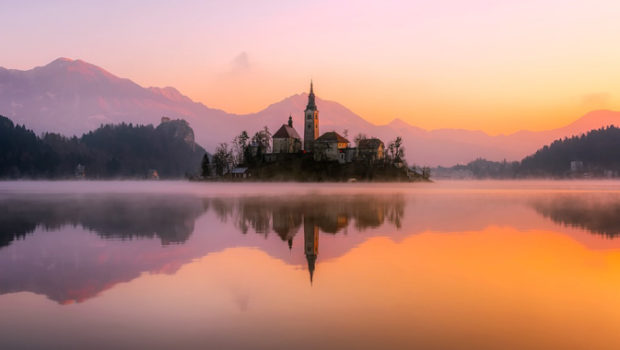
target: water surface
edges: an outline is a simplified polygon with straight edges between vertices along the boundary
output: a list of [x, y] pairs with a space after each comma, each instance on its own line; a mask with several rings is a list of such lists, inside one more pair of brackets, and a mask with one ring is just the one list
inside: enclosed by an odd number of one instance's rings
[[433, 184], [213, 184], [177, 182], [82, 182], [0, 182], [0, 348], [102, 348], [317, 349], [456, 348], [489, 349], [556, 348], [583, 349], [620, 347], [620, 182], [603, 182], [441, 182]]

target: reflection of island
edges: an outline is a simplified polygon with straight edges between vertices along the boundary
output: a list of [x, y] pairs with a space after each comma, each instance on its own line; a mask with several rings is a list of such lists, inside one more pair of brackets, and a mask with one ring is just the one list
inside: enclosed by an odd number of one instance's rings
[[[406, 201], [403, 195], [367, 194], [356, 195], [336, 194], [201, 198], [189, 195], [120, 194], [98, 195], [22, 195], [12, 197], [4, 194], [0, 199], [0, 262], [0, 294], [27, 291], [43, 295], [60, 303], [88, 300], [121, 282], [129, 282], [144, 273], [174, 273], [183, 265], [197, 258], [233, 247], [255, 247], [275, 258], [297, 266], [307, 266], [311, 282], [318, 282], [319, 262], [342, 256], [353, 247], [376, 235], [386, 235], [394, 239], [425, 231], [452, 232], [479, 230], [491, 224], [508, 226], [523, 230], [546, 227], [552, 230], [558, 225], [543, 218], [611, 236], [620, 235], [620, 201], [610, 195], [554, 195], [549, 198], [533, 197], [523, 201], [515, 201], [513, 197], [491, 196], [419, 195]], [[595, 236], [587, 235], [608, 243], [616, 242]], [[321, 258], [317, 260], [319, 256], [319, 239], [321, 239]], [[365, 234], [356, 233], [375, 228]]]
[[47, 231], [55, 231], [66, 225], [78, 225], [95, 232], [103, 238], [128, 239], [137, 238], [158, 238], [163, 245], [185, 242], [193, 232], [195, 219], [205, 212], [207, 203], [197, 198], [176, 196], [92, 195], [90, 196], [21, 196], [17, 198], [6, 198], [0, 201], [0, 247], [9, 245], [13, 240], [23, 238], [40, 226]]
[[212, 199], [211, 206], [217, 213], [220, 220], [227, 222], [229, 218], [236, 224], [242, 233], [247, 233], [250, 228], [266, 237], [273, 231], [292, 249], [294, 238], [303, 222], [304, 230], [304, 249], [308, 264], [311, 283], [313, 278], [318, 251], [318, 237], [319, 231], [330, 234], [335, 234], [345, 229], [351, 224], [356, 230], [361, 231], [365, 229], [379, 227], [387, 221], [400, 228], [405, 206], [404, 198], [400, 195], [352, 195], [348, 196], [311, 195], [291, 198], [273, 197], [250, 197], [231, 199]]
[[[186, 195], [111, 194], [107, 195], [37, 195], [3, 196], [0, 200], [0, 236], [5, 247], [0, 250], [0, 294], [27, 291], [43, 295], [62, 304], [88, 300], [119, 283], [131, 281], [144, 272], [159, 273], [173, 273], [184, 264], [213, 252], [239, 246], [257, 246], [272, 256], [297, 264], [303, 263], [302, 249], [286, 252], [293, 247], [294, 238], [303, 224], [309, 227], [308, 263], [312, 275], [318, 251], [318, 230], [332, 234], [342, 231], [352, 223], [359, 230], [382, 225], [386, 221], [399, 225], [404, 211], [404, 199], [399, 196], [309, 196], [287, 197], [217, 198], [205, 199]], [[323, 248], [325, 258], [339, 255], [366, 238], [359, 236], [348, 237], [346, 243]], [[283, 247], [257, 235], [246, 235], [250, 229], [267, 238], [273, 231], [285, 243]], [[204, 213], [206, 218], [197, 224], [197, 219]]]
[[556, 196], [551, 199], [533, 201], [531, 205], [537, 212], [555, 222], [574, 227], [585, 229], [593, 233], [600, 234], [610, 238], [614, 238], [620, 236], [620, 199], [616, 197], [604, 197], [588, 198], [582, 194], [580, 195], [570, 195]]
[[300, 196], [292, 198], [272, 197], [250, 197], [230, 199], [224, 199], [220, 198], [212, 199], [209, 203], [223, 222], [232, 219], [244, 235], [251, 228], [258, 233], [267, 235], [272, 231], [277, 233], [283, 241], [292, 240], [305, 218], [310, 218], [313, 222], [322, 232], [334, 234], [347, 227], [351, 224], [358, 230], [380, 227], [387, 221], [400, 228], [404, 210], [405, 201], [401, 195], [365, 195], [343, 196], [317, 195], [313, 196]]

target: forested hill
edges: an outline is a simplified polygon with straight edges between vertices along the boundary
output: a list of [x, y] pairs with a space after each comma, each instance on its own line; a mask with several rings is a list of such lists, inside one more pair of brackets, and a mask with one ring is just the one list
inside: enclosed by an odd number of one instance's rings
[[39, 138], [31, 131], [22, 126], [16, 125], [8, 118], [0, 116], [0, 178], [74, 178], [79, 165], [83, 166], [83, 173], [86, 178], [146, 178], [152, 170], [156, 170], [161, 178], [179, 178], [189, 174], [198, 174], [201, 160], [205, 152], [203, 148], [195, 143], [193, 131], [185, 120], [175, 120], [162, 122], [159, 126], [123, 124], [113, 125], [105, 125], [80, 137], [67, 138], [58, 134], [47, 133]]
[[[573, 171], [586, 172], [594, 176], [603, 176], [620, 171], [620, 129], [614, 126], [590, 131], [586, 134], [554, 141], [549, 146], [545, 146], [532, 155], [523, 159], [518, 172], [522, 175], [537, 175], [564, 176]], [[575, 162], [575, 169], [571, 169], [571, 162]]]
[[559, 139], [540, 149], [532, 155], [526, 157], [520, 162], [495, 162], [482, 159], [478, 159], [465, 165], [458, 165], [448, 168], [439, 167], [432, 170], [433, 177], [456, 178], [512, 178], [545, 177], [561, 178], [570, 177], [618, 177], [620, 173], [620, 129], [614, 126], [609, 126], [604, 128], [592, 130], [585, 134], [569, 138]]

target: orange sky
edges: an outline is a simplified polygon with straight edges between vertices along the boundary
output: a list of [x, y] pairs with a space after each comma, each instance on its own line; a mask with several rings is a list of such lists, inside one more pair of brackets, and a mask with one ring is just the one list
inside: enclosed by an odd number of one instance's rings
[[0, 44], [4, 48], [0, 66], [23, 69], [45, 64], [60, 56], [83, 59], [145, 86], [173, 86], [192, 98], [209, 106], [237, 113], [255, 112], [290, 95], [307, 90], [308, 82], [313, 77], [318, 97], [338, 101], [370, 121], [379, 124], [398, 118], [427, 129], [448, 127], [484, 130], [492, 134], [513, 132], [521, 129], [540, 130], [562, 126], [595, 109], [619, 109], [620, 71], [619, 24], [620, 2], [599, 0], [567, 2], [555, 0], [502, 2], [479, 0], [465, 2], [457, 1], [344, 1], [336, 3], [324, 0], [294, 2], [281, 0], [258, 3], [244, 0], [199, 2], [108, 1], [83, 3], [34, 1], [27, 3], [9, 0], [5, 6], [12, 10], [0, 12]]

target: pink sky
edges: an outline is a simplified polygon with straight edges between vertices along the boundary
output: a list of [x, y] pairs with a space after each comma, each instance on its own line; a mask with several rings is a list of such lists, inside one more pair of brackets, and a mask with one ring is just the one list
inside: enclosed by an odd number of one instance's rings
[[522, 129], [542, 130], [564, 125], [592, 109], [619, 109], [620, 63], [620, 3], [613, 1], [339, 1], [166, 1], [5, 1], [0, 12], [0, 44], [3, 49], [0, 67], [26, 69], [45, 64], [60, 56], [83, 59], [145, 86], [174, 86], [193, 99], [212, 107], [238, 113], [255, 112], [285, 97], [306, 90], [310, 78], [314, 79], [317, 94], [323, 98], [340, 102], [372, 122], [385, 123], [397, 117], [427, 129], [450, 127], [482, 130], [492, 133], [504, 133]]

